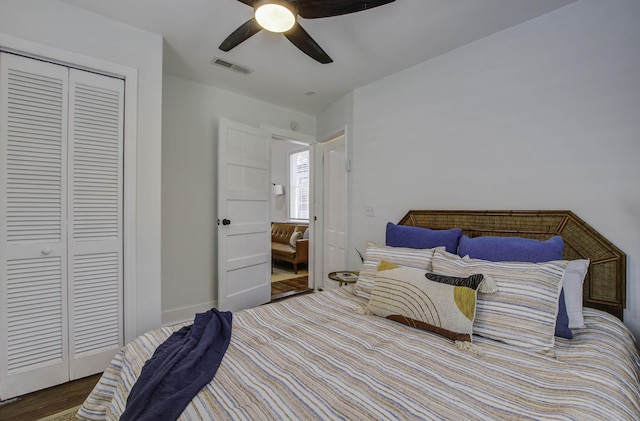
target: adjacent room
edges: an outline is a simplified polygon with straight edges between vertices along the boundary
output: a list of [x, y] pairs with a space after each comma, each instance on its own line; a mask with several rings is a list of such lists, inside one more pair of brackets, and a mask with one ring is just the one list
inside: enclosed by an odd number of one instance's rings
[[[640, 419], [640, 110], [640, 3], [636, 0], [346, 0], [327, 2], [296, 0], [2, 0], [0, 10], [0, 419], [98, 420], [135, 419]], [[276, 11], [277, 25], [264, 19]]]
[[270, 212], [271, 222], [271, 301], [306, 293], [314, 290], [309, 285], [309, 253], [310, 231], [309, 227], [310, 205], [310, 188], [311, 182], [309, 161], [310, 157], [310, 149], [308, 144], [291, 139], [283, 139], [273, 138], [271, 145], [271, 168], [272, 196]]

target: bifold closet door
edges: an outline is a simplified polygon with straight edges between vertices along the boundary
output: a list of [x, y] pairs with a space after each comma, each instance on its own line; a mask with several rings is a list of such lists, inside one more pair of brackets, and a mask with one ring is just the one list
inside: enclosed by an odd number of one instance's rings
[[0, 399], [6, 399], [102, 371], [122, 344], [122, 259], [123, 111], [124, 81], [6, 53], [0, 53], [0, 207]]
[[68, 68], [3, 53], [0, 57], [0, 182], [0, 303], [0, 386], [0, 398], [5, 399], [63, 382], [68, 380], [68, 336], [66, 262], [67, 250], [66, 224], [67, 188], [66, 160], [68, 104]]
[[70, 380], [84, 377], [102, 371], [123, 344], [122, 288], [123, 282], [123, 221], [122, 217], [123, 201], [123, 137], [124, 81], [106, 76], [70, 69], [68, 151], [68, 256], [70, 372]]

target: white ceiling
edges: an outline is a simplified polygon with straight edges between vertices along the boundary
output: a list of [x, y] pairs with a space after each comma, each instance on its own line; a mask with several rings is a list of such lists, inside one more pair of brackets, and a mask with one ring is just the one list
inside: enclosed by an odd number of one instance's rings
[[[335, 17], [309, 20], [298, 18], [299, 22], [335, 62], [328, 64], [319, 64], [300, 51], [282, 35], [261, 31], [229, 52], [221, 52], [217, 47], [233, 30], [252, 17], [253, 9], [237, 0], [64, 0], [70, 3], [121, 22], [162, 35], [164, 39], [164, 72], [228, 90], [315, 116], [336, 100], [352, 90], [471, 42], [562, 7], [577, 0], [401, 0], [362, 12]], [[252, 69], [252, 73], [246, 76], [209, 63], [215, 57]]]

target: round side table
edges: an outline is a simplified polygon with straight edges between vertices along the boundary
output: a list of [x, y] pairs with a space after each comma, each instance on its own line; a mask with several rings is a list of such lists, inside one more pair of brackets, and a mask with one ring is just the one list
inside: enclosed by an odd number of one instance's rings
[[[335, 271], [337, 272], [332, 272], [328, 274], [329, 279], [339, 282], [339, 286], [355, 283], [357, 281], [359, 273], [358, 271]], [[352, 275], [354, 277], [340, 277], [341, 273], [342, 274]]]

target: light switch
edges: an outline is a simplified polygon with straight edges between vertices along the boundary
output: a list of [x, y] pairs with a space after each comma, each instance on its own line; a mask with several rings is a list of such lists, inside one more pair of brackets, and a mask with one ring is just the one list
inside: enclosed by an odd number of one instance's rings
[[365, 211], [367, 217], [375, 217], [376, 209], [375, 205], [366, 205]]

